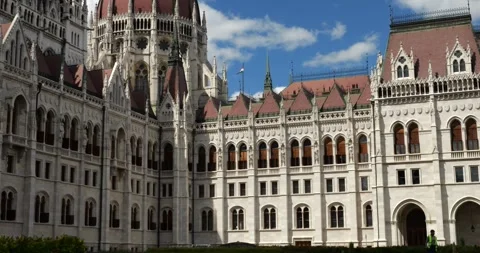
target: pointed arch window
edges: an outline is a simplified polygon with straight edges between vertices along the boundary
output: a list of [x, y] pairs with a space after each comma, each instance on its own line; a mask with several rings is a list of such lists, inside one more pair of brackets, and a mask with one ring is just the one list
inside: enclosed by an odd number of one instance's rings
[[44, 113], [43, 109], [39, 108], [36, 113], [36, 124], [37, 128], [36, 137], [38, 143], [44, 143], [45, 132], [44, 125]]
[[266, 142], [261, 142], [259, 146], [258, 163], [258, 168], [267, 168], [267, 147], [265, 143]]
[[158, 170], [158, 163], [159, 159], [158, 144], [156, 141], [153, 145], [152, 150], [153, 168], [154, 170]]
[[270, 148], [270, 166], [271, 168], [275, 168], [279, 167], [279, 146], [277, 142], [275, 141], [271, 143]]
[[310, 228], [309, 224], [310, 224], [309, 208], [304, 206], [305, 207], [297, 207], [296, 212], [296, 228], [299, 229], [306, 229]]
[[345, 139], [344, 137], [340, 137], [337, 139], [336, 152], [336, 163], [339, 164], [345, 164], [346, 162], [346, 150]]
[[137, 154], [136, 147], [136, 142], [135, 137], [132, 136], [130, 140], [131, 156], [131, 164], [134, 165], [136, 164], [136, 152]]
[[340, 206], [331, 206], [330, 209], [330, 227], [333, 228], [343, 228], [344, 226], [344, 210], [343, 206], [339, 205]]
[[157, 229], [156, 222], [155, 218], [156, 218], [155, 208], [154, 207], [150, 207], [148, 210], [147, 215], [147, 229], [152, 231]]
[[467, 142], [467, 150], [477, 150], [479, 149], [478, 136], [478, 130], [477, 125], [475, 119], [471, 118], [467, 120], [466, 124], [466, 128], [467, 134], [466, 132]]
[[197, 172], [205, 172], [206, 168], [206, 152], [204, 147], [202, 146], [199, 148], [198, 155]]
[[139, 212], [139, 208], [137, 206], [133, 206], [131, 209], [131, 229], [140, 229]]
[[153, 166], [153, 158], [152, 160], [153, 152], [153, 145], [151, 141], [148, 141], [147, 150], [147, 168], [151, 169]]
[[216, 171], [217, 163], [217, 153], [216, 148], [215, 146], [211, 146], [209, 152], [209, 158], [208, 167], [208, 171]]
[[93, 150], [93, 155], [96, 156], [100, 156], [100, 141], [99, 143], [100, 135], [100, 127], [97, 125], [94, 127], [92, 140]]
[[137, 141], [136, 148], [136, 165], [138, 166], [142, 166], [143, 154], [143, 146], [142, 139], [139, 138]]
[[228, 149], [228, 157], [227, 166], [227, 170], [235, 170], [236, 156], [235, 146], [232, 144], [231, 144]]
[[169, 143], [167, 143], [164, 148], [164, 159], [163, 164], [164, 162], [162, 169], [165, 170], [173, 170], [173, 161], [174, 157], [173, 150], [173, 146]]
[[239, 154], [238, 169], [245, 169], [249, 168], [247, 166], [247, 148], [246, 144], [241, 144], [239, 152]]
[[166, 231], [172, 231], [173, 227], [173, 214], [172, 210], [163, 210], [162, 215], [162, 217], [161, 230]]
[[78, 151], [78, 121], [77, 119], [73, 119], [70, 126], [70, 149], [74, 151]]
[[401, 124], [397, 124], [394, 129], [394, 148], [395, 154], [405, 154], [405, 144], [404, 129], [402, 125]]
[[213, 210], [203, 210], [201, 216], [201, 223], [202, 231], [213, 231]]
[[37, 223], [47, 223], [49, 222], [48, 203], [48, 199], [46, 195], [42, 194], [37, 194], [35, 200], [34, 221]]
[[409, 126], [409, 153], [413, 154], [417, 154], [420, 153], [420, 148], [419, 133], [419, 129], [417, 124], [413, 123], [412, 122]]
[[272, 207], [270, 208], [265, 208], [263, 211], [263, 229], [276, 229], [276, 217], [277, 219], [276, 209]]
[[397, 78], [402, 78], [403, 76], [403, 70], [401, 66], [398, 66], [397, 69]]
[[16, 220], [16, 210], [15, 206], [16, 200], [16, 194], [11, 190], [7, 189], [2, 191], [0, 197], [0, 220], [12, 221]]
[[404, 78], [409, 77], [409, 70], [408, 66], [405, 65], [403, 68], [403, 76]]
[[371, 205], [367, 205], [365, 208], [365, 226], [368, 227], [372, 227], [373, 225], [373, 214]]
[[466, 70], [466, 65], [464, 60], [462, 58], [460, 61], [460, 72], [465, 72]]
[[111, 228], [119, 228], [120, 226], [120, 220], [118, 214], [119, 210], [119, 206], [115, 203], [111, 203], [110, 205], [109, 214], [110, 215], [109, 226]]
[[299, 143], [297, 140], [293, 140], [291, 143], [291, 153], [290, 166], [300, 166], [300, 160], [299, 147]]
[[309, 139], [305, 139], [303, 143], [303, 150], [302, 165], [306, 165], [307, 166], [312, 165], [312, 149], [311, 142]]
[[454, 60], [453, 63], [453, 71], [454, 73], [458, 73], [459, 71], [459, 64], [458, 60]]
[[62, 199], [61, 208], [61, 224], [66, 225], [72, 225], [74, 224], [73, 205], [73, 200], [67, 197], [65, 197]]
[[231, 229], [234, 230], [243, 230], [245, 229], [244, 224], [244, 210], [241, 208], [236, 208], [231, 211], [231, 217], [232, 225]]
[[332, 165], [333, 163], [333, 142], [331, 138], [329, 137], [327, 137], [324, 141], [324, 164], [327, 165]]
[[85, 226], [96, 226], [95, 203], [91, 200], [89, 200], [85, 202]]
[[359, 139], [359, 162], [362, 163], [367, 163], [368, 161], [368, 140], [366, 136], [365, 135], [361, 135]]
[[463, 151], [463, 145], [462, 130], [460, 121], [456, 120], [455, 120], [453, 121], [452, 121], [450, 126], [451, 136], [451, 141], [452, 151]]
[[140, 91], [147, 92], [148, 90], [148, 68], [146, 64], [142, 62], [139, 64], [138, 64], [137, 68], [135, 71], [135, 89], [136, 91]]

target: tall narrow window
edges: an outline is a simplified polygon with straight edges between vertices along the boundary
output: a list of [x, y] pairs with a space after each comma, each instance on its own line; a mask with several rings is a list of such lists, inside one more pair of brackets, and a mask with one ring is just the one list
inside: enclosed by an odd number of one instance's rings
[[466, 67], [465, 62], [462, 58], [460, 61], [460, 72], [465, 72], [466, 71]]
[[[138, 166], [142, 166], [143, 156], [143, 144], [142, 139], [139, 138], [137, 141], [136, 148], [136, 165]], [[172, 160], [173, 162], [173, 159]]]
[[258, 168], [267, 168], [267, 147], [265, 143], [263, 142], [261, 142], [259, 146], [258, 163]]
[[44, 113], [43, 109], [39, 108], [37, 111], [36, 116], [36, 123], [37, 127], [36, 138], [38, 143], [44, 143], [45, 137], [44, 120]]
[[235, 146], [233, 144], [229, 146], [228, 150], [228, 154], [227, 169], [230, 170], [235, 170], [236, 156]]
[[307, 207], [298, 207], [296, 210], [296, 228], [299, 229], [307, 229], [310, 227], [309, 224], [309, 208]]
[[463, 149], [463, 142], [462, 133], [461, 124], [458, 120], [454, 120], [451, 124], [450, 126], [451, 132], [451, 139], [452, 151], [462, 151]]
[[361, 135], [359, 139], [359, 161], [360, 163], [364, 163], [368, 162], [368, 141], [366, 136], [365, 135]]
[[371, 205], [367, 205], [365, 208], [365, 226], [368, 227], [372, 227], [373, 225], [373, 218], [372, 209]]
[[329, 165], [333, 164], [333, 144], [332, 139], [328, 137], [324, 141], [324, 163], [325, 165]]
[[270, 146], [270, 168], [275, 168], [279, 167], [279, 147], [277, 142], [275, 140]]
[[233, 209], [231, 212], [232, 230], [244, 230], [244, 210], [240, 208], [236, 209]]
[[466, 133], [467, 141], [467, 149], [470, 150], [478, 150], [479, 148], [477, 126], [476, 121], [473, 119], [471, 118], [467, 120], [466, 124], [466, 128], [467, 134]]
[[394, 142], [395, 154], [405, 154], [405, 146], [404, 129], [402, 125], [398, 124], [397, 124], [394, 129]]
[[54, 122], [55, 118], [54, 113], [51, 111], [50, 110], [47, 114], [47, 116], [45, 128], [46, 135], [45, 136], [45, 143], [49, 145], [54, 145], [55, 137], [55, 126]]
[[245, 144], [241, 144], [239, 152], [239, 154], [238, 169], [247, 169], [247, 146]]
[[211, 146], [209, 152], [209, 156], [208, 171], [216, 171], [217, 165], [217, 153], [216, 148], [215, 146]]
[[403, 77], [409, 77], [409, 70], [408, 66], [405, 65], [403, 68]]
[[74, 151], [78, 151], [78, 128], [78, 123], [77, 119], [73, 119], [71, 123], [70, 130], [70, 149]]
[[0, 220], [3, 220], [12, 221], [16, 220], [15, 198], [15, 193], [10, 190], [5, 190], [1, 192], [0, 201]]
[[135, 89], [136, 91], [140, 91], [147, 92], [148, 90], [148, 68], [146, 64], [142, 62], [141, 63], [137, 65], [137, 67], [135, 71]]
[[140, 222], [138, 218], [139, 214], [138, 213], [138, 207], [134, 206], [131, 209], [131, 229], [139, 229], [140, 227]]
[[457, 60], [454, 60], [453, 63], [453, 72], [455, 73], [459, 72], [459, 64]]
[[156, 230], [157, 228], [155, 220], [156, 215], [154, 207], [150, 207], [148, 210], [147, 217], [147, 229], [150, 230]]
[[409, 126], [409, 153], [414, 154], [420, 153], [420, 149], [419, 132], [418, 125], [414, 123], [411, 123]]
[[276, 212], [275, 208], [265, 208], [263, 212], [263, 229], [276, 229]]
[[197, 172], [205, 172], [206, 168], [205, 169], [206, 163], [206, 152], [204, 147], [203, 146], [199, 148], [198, 155]]
[[346, 162], [346, 152], [345, 139], [344, 137], [340, 137], [337, 139], [337, 143], [336, 148], [337, 148], [336, 159], [336, 163], [339, 164], [345, 164]]
[[290, 166], [300, 166], [300, 160], [299, 147], [299, 143], [297, 140], [293, 140], [291, 143], [291, 153]]
[[403, 71], [401, 66], [398, 66], [397, 69], [397, 78], [402, 78], [403, 76]]
[[333, 228], [343, 228], [344, 226], [344, 210], [342, 206], [331, 206], [330, 209], [330, 227]]
[[307, 166], [312, 165], [312, 152], [311, 141], [308, 139], [306, 139], [303, 143], [303, 150], [302, 165], [306, 165]]
[[167, 143], [164, 148], [164, 159], [163, 163], [162, 170], [173, 170], [173, 158], [174, 160], [173, 153], [173, 146], [169, 143]]

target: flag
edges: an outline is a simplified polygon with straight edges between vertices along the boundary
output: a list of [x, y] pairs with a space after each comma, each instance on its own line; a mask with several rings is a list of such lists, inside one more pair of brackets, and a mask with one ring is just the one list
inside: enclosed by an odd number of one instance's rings
[[240, 74], [244, 72], [244, 67], [242, 63], [242, 66], [240, 70], [237, 74]]

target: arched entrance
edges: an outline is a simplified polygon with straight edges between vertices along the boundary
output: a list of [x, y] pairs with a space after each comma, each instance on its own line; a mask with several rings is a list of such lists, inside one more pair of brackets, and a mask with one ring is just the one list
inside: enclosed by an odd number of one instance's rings
[[474, 245], [480, 245], [480, 205], [476, 203], [471, 201], [467, 201], [459, 206], [455, 214], [456, 230], [457, 240], [457, 244]]
[[424, 211], [418, 206], [414, 204], [408, 204], [401, 209], [403, 209], [399, 214], [399, 228], [404, 241], [404, 245], [411, 246], [424, 246], [426, 242], [427, 231], [426, 230], [426, 217]]

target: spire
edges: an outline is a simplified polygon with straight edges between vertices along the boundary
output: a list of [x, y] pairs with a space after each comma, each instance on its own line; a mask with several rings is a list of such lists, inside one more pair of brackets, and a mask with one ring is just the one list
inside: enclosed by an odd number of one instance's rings
[[133, 0], [129, 0], [128, 5], [128, 13], [133, 13]]
[[174, 10], [175, 18], [179, 18], [180, 17], [179, 6], [179, 0], [175, 0], [175, 6]]
[[268, 52], [267, 51], [266, 62], [266, 74], [264, 84], [264, 94], [265, 94], [272, 91], [272, 80], [270, 70], [270, 64]]
[[192, 15], [192, 20], [194, 25], [198, 24], [197, 23], [197, 6], [196, 1], [194, 1]]
[[223, 81], [226, 82], [227, 80], [227, 67], [225, 61], [223, 64], [222, 73]]
[[170, 53], [168, 62], [171, 67], [177, 63], [182, 63], [182, 61], [180, 57], [180, 50], [178, 34], [178, 17], [177, 13], [178, 9], [178, 0], [176, 0], [175, 9], [175, 15], [173, 33], [173, 39], [172, 48]]
[[94, 18], [95, 23], [96, 23], [98, 16], [98, 4], [99, 3], [95, 4], [94, 13], [93, 20]]
[[216, 77], [217, 69], [217, 61], [216, 56], [214, 56], [213, 61], [213, 71]]
[[157, 0], [152, 0], [152, 13], [156, 14], [157, 12]]
[[[36, 62], [37, 61], [36, 52], [36, 42], [34, 39], [31, 46], [30, 54], [32, 61], [32, 62]], [[0, 33], [0, 40], [1, 38], [1, 31]]]
[[110, 17], [113, 15], [113, 5], [112, 0], [109, 0], [108, 7], [108, 12], [107, 16]]
[[202, 27], [206, 28], [206, 26], [207, 24], [205, 11], [203, 11], [202, 23]]

